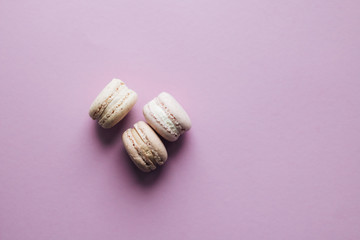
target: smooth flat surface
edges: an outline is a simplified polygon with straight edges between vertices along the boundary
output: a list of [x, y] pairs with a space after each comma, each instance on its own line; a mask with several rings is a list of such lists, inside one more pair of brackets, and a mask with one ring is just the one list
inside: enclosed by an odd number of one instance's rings
[[[360, 240], [360, 126], [360, 5], [359, 1], [315, 1], [311, 0], [281, 1], [166, 1], [9, 1], [0, 0], [0, 236], [0, 240], [97, 239], [227, 239]], [[124, 152], [121, 137], [123, 131], [139, 120], [143, 120], [142, 106], [163, 90], [173, 94], [189, 113], [194, 127], [177, 142], [167, 145], [170, 160], [161, 170], [148, 175], [136, 170]], [[88, 115], [88, 108], [101, 89], [114, 77], [118, 77], [139, 94], [139, 100], [130, 114], [120, 125], [108, 131], [100, 129]]]

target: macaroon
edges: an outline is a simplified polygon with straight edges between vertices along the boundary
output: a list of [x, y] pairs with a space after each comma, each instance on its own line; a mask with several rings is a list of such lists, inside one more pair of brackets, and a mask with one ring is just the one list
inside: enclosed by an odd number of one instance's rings
[[110, 83], [106, 85], [93, 102], [90, 107], [89, 114], [91, 118], [98, 121], [99, 125], [105, 128], [110, 128], [114, 126], [124, 118], [132, 108], [135, 104], [137, 100], [137, 93], [127, 87], [124, 82], [119, 79], [113, 79]]
[[123, 143], [127, 152], [129, 156], [133, 162], [141, 171], [145, 172], [149, 172], [155, 170], [158, 166], [163, 165], [166, 161], [168, 157], [167, 151], [164, 145], [158, 136], [148, 124], [142, 121], [140, 121], [134, 124], [134, 128], [130, 128], [125, 131], [122, 136]]
[[147, 123], [160, 135], [165, 139], [171, 142], [176, 141], [184, 132], [188, 131], [191, 127], [191, 121], [188, 115], [184, 109], [180, 104], [173, 96], [166, 92], [162, 92], [156, 97], [145, 105], [143, 109], [143, 113]]

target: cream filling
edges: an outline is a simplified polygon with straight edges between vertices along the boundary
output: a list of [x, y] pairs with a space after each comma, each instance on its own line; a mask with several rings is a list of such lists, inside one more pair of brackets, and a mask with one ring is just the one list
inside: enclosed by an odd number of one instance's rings
[[185, 131], [181, 125], [178, 121], [173, 114], [171, 114], [169, 110], [163, 102], [162, 103], [158, 97], [157, 98], [156, 96], [155, 101], [158, 105], [159, 106], [165, 111], [169, 119], [171, 120], [178, 130], [181, 135]]
[[157, 104], [155, 100], [152, 100], [149, 104], [149, 109], [164, 128], [166, 128], [167, 131], [176, 136], [180, 135], [180, 133], [173, 122], [172, 121], [168, 116], [166, 112]]
[[[95, 119], [99, 119], [104, 112], [104, 111], [108, 105], [112, 101], [114, 97], [117, 93], [119, 91], [119, 87], [118, 87], [104, 100], [103, 101], [96, 111], [93, 113], [92, 118]], [[97, 98], [91, 107], [93, 107], [93, 105], [98, 101]]]
[[140, 127], [136, 124], [135, 123], [134, 128], [135, 130], [146, 145], [150, 150], [152, 154], [151, 158], [149, 159], [153, 160], [151, 159], [155, 160], [156, 163], [162, 162], [160, 157], [156, 150], [155, 150], [151, 144], [151, 143]]
[[135, 148], [138, 153], [147, 166], [149, 166], [152, 170], [156, 168], [156, 167], [153, 160], [153, 155], [150, 149], [149, 148], [143, 141], [135, 129], [131, 129], [131, 134], [136, 143], [135, 146]]
[[152, 162], [146, 161], [143, 157], [141, 153], [141, 148], [140, 150], [136, 140], [133, 133], [133, 129], [129, 129], [125, 132], [127, 136], [127, 137], [131, 142], [135, 150], [142, 160], [142, 162], [137, 161], [135, 157], [132, 155], [130, 155], [130, 156], [133, 161], [137, 166], [145, 171], [149, 171], [149, 167], [151, 171], [152, 170], [156, 168]]
[[104, 117], [108, 118], [112, 114], [111, 112], [114, 106], [123, 100], [127, 95], [129, 91], [129, 89], [125, 86], [120, 86], [120, 88], [118, 92], [113, 96], [112, 100], [106, 107], [103, 111], [103, 112], [98, 118], [98, 119], [103, 120]]

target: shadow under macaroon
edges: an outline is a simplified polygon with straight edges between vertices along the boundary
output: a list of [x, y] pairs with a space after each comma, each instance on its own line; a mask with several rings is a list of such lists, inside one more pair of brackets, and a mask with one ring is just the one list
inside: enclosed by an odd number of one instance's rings
[[167, 149], [168, 155], [168, 160], [170, 160], [176, 156], [186, 144], [186, 139], [188, 138], [188, 134], [184, 134], [179, 137], [177, 141], [173, 142], [168, 141], [163, 138], [160, 136], [159, 136], [164, 144], [165, 148]]
[[120, 152], [120, 157], [119, 161], [124, 161], [127, 163], [125, 164], [128, 169], [128, 171], [132, 173], [138, 184], [142, 187], [150, 187], [152, 186], [161, 179], [162, 174], [163, 170], [163, 166], [157, 166], [157, 167], [154, 171], [150, 172], [142, 172], [133, 162], [129, 156], [124, 146], [122, 145]]
[[98, 121], [94, 121], [94, 125], [98, 136], [99, 141], [105, 146], [109, 146], [115, 143], [118, 138], [121, 138], [121, 134], [126, 130], [126, 126], [132, 121], [131, 112], [129, 112], [122, 120], [113, 127], [108, 129], [106, 129], [100, 126], [97, 122]]

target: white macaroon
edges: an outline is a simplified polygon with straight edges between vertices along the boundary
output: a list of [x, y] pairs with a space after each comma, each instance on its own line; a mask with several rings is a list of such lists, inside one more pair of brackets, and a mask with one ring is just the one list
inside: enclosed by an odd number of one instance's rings
[[167, 140], [172, 142], [177, 140], [184, 132], [188, 131], [191, 127], [191, 121], [188, 115], [182, 106], [176, 100], [173, 96], [165, 92], [163, 92], [146, 104], [143, 109], [143, 113], [146, 120], [149, 125], [160, 135]]

